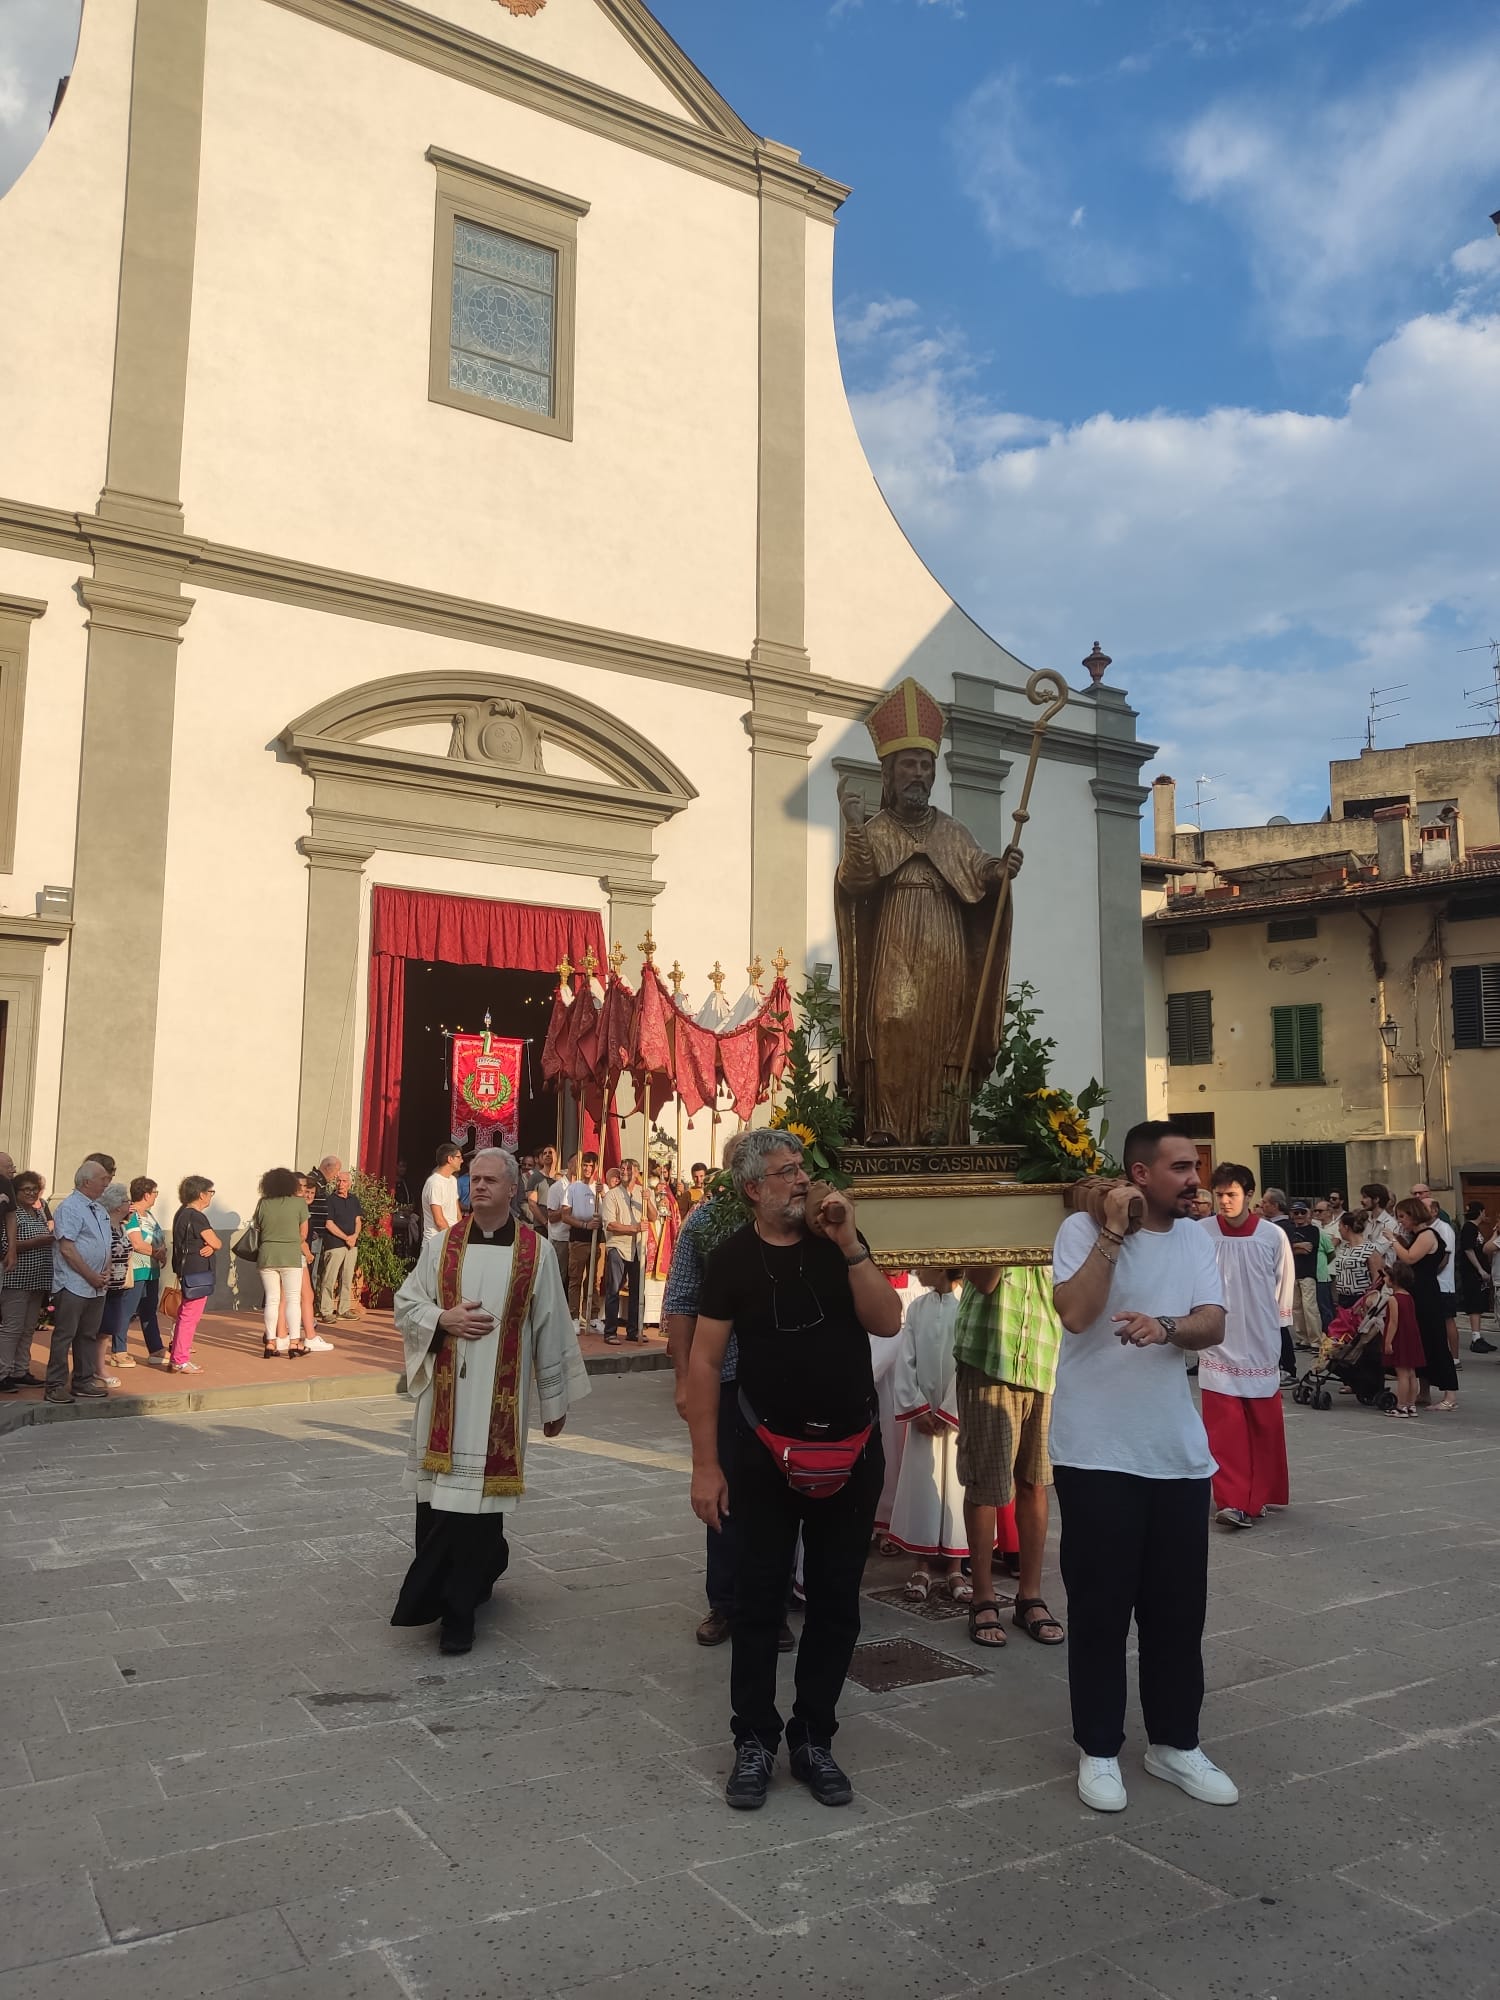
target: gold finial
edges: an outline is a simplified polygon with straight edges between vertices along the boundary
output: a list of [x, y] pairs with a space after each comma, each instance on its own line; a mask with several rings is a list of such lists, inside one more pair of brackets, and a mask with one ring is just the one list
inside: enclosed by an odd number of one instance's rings
[[779, 947], [772, 961], [772, 965], [779, 980], [783, 979], [790, 963], [783, 949]]
[[558, 980], [560, 984], [566, 984], [571, 978], [575, 969], [566, 951], [557, 967]]
[[598, 969], [599, 962], [591, 943], [587, 947], [582, 964], [582, 968], [588, 980], [592, 981]]
[[617, 938], [608, 956], [609, 963], [617, 980], [627, 955], [623, 946]]
[[645, 936], [641, 941], [638, 947], [642, 954], [646, 964], [650, 965], [654, 964], [656, 946], [652, 930], [648, 927]]
[[764, 965], [758, 953], [752, 960], [747, 968], [747, 974], [752, 987], [758, 989], [764, 976]]
[[679, 996], [685, 979], [685, 975], [679, 961], [674, 959], [669, 975], [674, 997]]
[[717, 959], [708, 978], [716, 993], [721, 992], [725, 976], [721, 963]]

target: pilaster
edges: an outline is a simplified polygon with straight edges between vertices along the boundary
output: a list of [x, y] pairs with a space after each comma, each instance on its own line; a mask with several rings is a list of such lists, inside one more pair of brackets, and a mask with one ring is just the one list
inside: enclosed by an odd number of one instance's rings
[[1141, 900], [1140, 813], [1150, 790], [1139, 782], [1139, 767], [1155, 753], [1155, 746], [1140, 742], [1135, 735], [1136, 715], [1120, 691], [1100, 685], [1074, 699], [1092, 702], [1096, 712], [1097, 772], [1090, 785], [1095, 804], [1101, 995], [1102, 1081], [1110, 1091], [1109, 1120], [1116, 1139], [1146, 1115], [1144, 968]]
[[347, 1161], [352, 1156], [355, 1127], [355, 1028], [358, 1005], [358, 983], [367, 962], [359, 946], [365, 867], [374, 849], [308, 834], [297, 842], [309, 870], [296, 1160], [306, 1166], [332, 1153]]
[[769, 961], [779, 947], [792, 959], [792, 984], [798, 985], [807, 943], [808, 777], [811, 747], [820, 731], [805, 707], [786, 702], [762, 701], [742, 718], [751, 745], [751, 902], [750, 953]]
[[994, 697], [998, 683], [969, 675], [954, 674], [954, 700], [949, 715], [949, 749], [944, 760], [950, 777], [953, 816], [966, 825], [987, 852], [998, 855], [1009, 843], [1014, 829], [1004, 810], [1004, 786], [1013, 764], [1008, 728], [994, 712]]
[[756, 658], [806, 669], [805, 636], [806, 273], [807, 214], [787, 175], [799, 157], [793, 149], [769, 143], [760, 155], [758, 519]]
[[[106, 478], [95, 515], [80, 522], [92, 546], [93, 570], [78, 586], [89, 613], [73, 892], [74, 923], [64, 1021], [56, 1172], [66, 1176], [100, 1140], [133, 1172], [145, 1164], [150, 1139], [172, 762], [177, 648], [192, 607], [180, 584], [192, 551], [184, 540], [180, 561], [160, 544], [182, 534], [180, 475], [198, 194], [207, 0], [137, 0], [115, 352]], [[133, 1051], [128, 1063], [110, 1059], [120, 1047]]]

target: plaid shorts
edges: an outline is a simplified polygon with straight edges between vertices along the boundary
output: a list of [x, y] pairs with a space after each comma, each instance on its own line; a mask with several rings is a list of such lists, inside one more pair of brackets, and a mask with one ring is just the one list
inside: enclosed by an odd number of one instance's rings
[[957, 1473], [971, 1505], [1003, 1507], [1013, 1501], [1016, 1479], [1041, 1487], [1051, 1483], [1052, 1471], [1047, 1444], [1051, 1393], [1015, 1387], [997, 1380], [969, 1364], [960, 1362], [957, 1369], [958, 1438]]

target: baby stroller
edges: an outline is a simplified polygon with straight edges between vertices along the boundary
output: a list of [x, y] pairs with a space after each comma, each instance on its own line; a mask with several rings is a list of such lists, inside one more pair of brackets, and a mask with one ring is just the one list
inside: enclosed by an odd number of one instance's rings
[[1367, 1299], [1335, 1313], [1314, 1362], [1292, 1390], [1294, 1402], [1326, 1411], [1332, 1407], [1333, 1397], [1327, 1385], [1331, 1378], [1351, 1388], [1359, 1404], [1384, 1410], [1394, 1407], [1397, 1397], [1386, 1387], [1383, 1353], [1387, 1308], [1392, 1293], [1383, 1285]]

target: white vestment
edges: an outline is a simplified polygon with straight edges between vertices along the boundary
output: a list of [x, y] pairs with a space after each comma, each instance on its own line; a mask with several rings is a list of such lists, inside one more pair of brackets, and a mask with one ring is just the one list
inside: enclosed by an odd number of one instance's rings
[[1207, 1217], [1200, 1224], [1214, 1246], [1225, 1297], [1225, 1337], [1221, 1345], [1199, 1351], [1199, 1388], [1246, 1399], [1262, 1399], [1280, 1394], [1281, 1327], [1291, 1322], [1296, 1282], [1294, 1256], [1286, 1231], [1262, 1218], [1247, 1235], [1225, 1235], [1217, 1217]]
[[[956, 1366], [954, 1348], [958, 1306], [957, 1293], [929, 1290], [909, 1307], [897, 1344], [900, 1349], [894, 1375], [896, 1414], [905, 1436], [889, 1537], [905, 1550], [916, 1555], [952, 1557], [968, 1554], [963, 1508], [964, 1490], [957, 1476]], [[912, 1426], [912, 1417], [931, 1414], [945, 1425], [940, 1436], [927, 1436]]]
[[[454, 1340], [462, 1372], [456, 1384], [452, 1473], [433, 1474], [423, 1469], [432, 1416], [434, 1357], [439, 1316], [438, 1281], [446, 1234], [430, 1237], [395, 1299], [394, 1320], [403, 1338], [407, 1387], [416, 1404], [402, 1489], [444, 1512], [515, 1515], [521, 1505], [514, 1496], [484, 1495], [483, 1483], [503, 1313], [513, 1260], [512, 1247], [471, 1242], [464, 1252], [460, 1288], [464, 1301], [479, 1301], [496, 1323], [481, 1340]], [[520, 1335], [518, 1446], [523, 1466], [534, 1382], [538, 1422], [551, 1422], [567, 1414], [571, 1403], [591, 1392], [574, 1323], [568, 1308], [556, 1257], [546, 1242], [538, 1242], [535, 1281]]]

